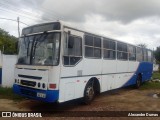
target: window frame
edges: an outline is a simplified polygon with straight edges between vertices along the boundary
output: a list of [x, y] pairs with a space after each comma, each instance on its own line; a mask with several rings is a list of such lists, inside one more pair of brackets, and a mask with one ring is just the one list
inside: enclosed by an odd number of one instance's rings
[[146, 48], [142, 48], [143, 54], [143, 60], [144, 62], [148, 62], [148, 50]]
[[[129, 44], [125, 43], [122, 42], [118, 41], [117, 41], [117, 47], [116, 45], [117, 50], [116, 48], [117, 52], [116, 50], [117, 54], [116, 55], [117, 60], [126, 61], [130, 60], [129, 59], [128, 55], [128, 51], [127, 45]], [[125, 45], [126, 45], [126, 49], [127, 49], [126, 51], [122, 51], [118, 50], [118, 43]], [[118, 53], [123, 53], [127, 54], [127, 59], [119, 59], [118, 57]]]
[[[137, 51], [136, 46], [128, 44], [127, 45], [128, 58], [129, 61], [137, 61], [137, 54], [136, 56]], [[130, 54], [134, 54], [135, 55], [135, 59], [134, 60], [130, 59]], [[133, 47], [133, 51], [135, 48], [135, 53], [133, 52], [129, 52], [129, 47]]]
[[[148, 60], [148, 62], [152, 62], [152, 51], [148, 49], [147, 49], [147, 60]], [[151, 54], [150, 58], [149, 58], [149, 55], [148, 52], [150, 52]], [[150, 60], [149, 60], [150, 59]]]
[[[144, 54], [143, 56], [143, 48], [139, 47], [136, 47], [136, 57], [136, 61], [140, 62], [144, 61], [143, 58]], [[138, 51], [137, 53], [138, 50], [137, 49], [140, 49], [141, 51], [141, 55], [140, 53], [141, 57], [141, 60], [139, 60], [137, 56], [138, 56]]]
[[[60, 34], [59, 43], [58, 55], [57, 64], [51, 65], [38, 65], [41, 66], [59, 66], [60, 64], [61, 59], [60, 61], [61, 57], [61, 48], [62, 36], [62, 32], [56, 31], [50, 31], [52, 32], [47, 31], [47, 34], [53, 33], [51, 34], [55, 33], [59, 33]], [[35, 34], [29, 34], [25, 36], [21, 36], [20, 38], [25, 38], [25, 37], [29, 38], [30, 37], [34, 37], [36, 35], [40, 35], [44, 33], [37, 33]], [[19, 65], [26, 65], [35, 66], [35, 64], [30, 64], [32, 63], [26, 64], [22, 64], [17, 62], [19, 61], [17, 60], [16, 64]], [[19, 54], [20, 50], [18, 53], [18, 58], [17, 59], [19, 59], [19, 56], [20, 52]], [[34, 51], [30, 51], [31, 53]]]
[[[84, 48], [83, 46], [84, 50], [84, 57], [88, 59], [102, 59], [102, 37], [94, 35], [88, 34], [84, 34], [84, 46], [83, 44]], [[86, 36], [90, 36], [93, 37], [93, 46], [87, 45], [85, 44], [86, 40], [85, 38]], [[86, 56], [86, 47], [89, 47], [93, 49], [93, 57], [90, 57]], [[100, 47], [95, 47], [94, 44], [94, 38], [99, 38], [100, 40]], [[100, 57], [95, 57], [94, 54], [94, 49], [99, 49], [100, 51]]]
[[[68, 35], [67, 32], [64, 32], [64, 38], [63, 47], [63, 51], [62, 60], [63, 58], [62, 62], [63, 66], [68, 67], [73, 67], [77, 65], [78, 63], [82, 61], [83, 57], [83, 44], [82, 40], [83, 40], [81, 36], [76, 35], [72, 34]], [[64, 47], [65, 43], [64, 45], [65, 41], [66, 40], [67, 40], [67, 44], [68, 44], [69, 36], [74, 36], [72, 37], [80, 38], [81, 44], [81, 56], [68, 55], [64, 55], [64, 50], [65, 48]], [[69, 57], [69, 59], [72, 57], [79, 57], [80, 58], [78, 62], [75, 62], [77, 63], [73, 65], [69, 64], [69, 65], [64, 64], [64, 57]], [[66, 38], [65, 39], [65, 37], [66, 37]]]
[[[116, 41], [108, 38], [103, 38], [102, 49], [103, 53], [102, 51], [103, 56], [102, 54], [104, 60], [116, 60], [117, 59], [116, 54], [117, 56], [117, 49], [116, 48], [117, 44], [116, 46], [117, 42]], [[105, 49], [107, 51], [111, 51], [115, 52], [115, 58], [108, 58], [104, 57], [104, 53]], [[104, 41], [113, 42], [114, 42], [115, 46], [115, 49], [109, 49], [104, 47]]]

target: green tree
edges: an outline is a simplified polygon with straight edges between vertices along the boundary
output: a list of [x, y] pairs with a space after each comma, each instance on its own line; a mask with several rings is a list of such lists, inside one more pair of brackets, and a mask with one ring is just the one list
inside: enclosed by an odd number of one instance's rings
[[160, 46], [158, 47], [157, 47], [154, 53], [157, 63], [160, 63]]
[[147, 45], [144, 43], [142, 43], [140, 44], [137, 45], [143, 48], [147, 48]]
[[5, 54], [16, 54], [17, 52], [16, 46], [18, 39], [15, 37], [11, 35], [7, 32], [0, 28], [0, 50]]

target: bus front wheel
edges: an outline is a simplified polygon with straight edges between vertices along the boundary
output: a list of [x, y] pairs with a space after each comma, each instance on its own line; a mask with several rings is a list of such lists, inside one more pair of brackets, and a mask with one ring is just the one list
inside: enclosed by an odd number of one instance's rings
[[84, 95], [83, 102], [86, 104], [90, 104], [93, 100], [95, 96], [94, 83], [94, 81], [91, 81], [88, 83], [87, 84], [84, 91]]

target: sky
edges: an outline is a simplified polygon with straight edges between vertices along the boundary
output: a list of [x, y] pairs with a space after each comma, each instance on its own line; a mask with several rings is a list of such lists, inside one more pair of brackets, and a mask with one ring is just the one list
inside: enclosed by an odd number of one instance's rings
[[[32, 25], [52, 21], [61, 20], [66, 22], [70, 25], [77, 28], [102, 35], [108, 37], [136, 45], [141, 44], [146, 44], [149, 49], [156, 49], [156, 47], [160, 46], [160, 0], [0, 0], [0, 28], [1, 28], [7, 31], [12, 35], [18, 37], [17, 22], [5, 20], [1, 18], [5, 18], [12, 19], [16, 20], [18, 16], [21, 22], [25, 23], [28, 25]], [[20, 27], [21, 31], [26, 25], [21, 23]]]

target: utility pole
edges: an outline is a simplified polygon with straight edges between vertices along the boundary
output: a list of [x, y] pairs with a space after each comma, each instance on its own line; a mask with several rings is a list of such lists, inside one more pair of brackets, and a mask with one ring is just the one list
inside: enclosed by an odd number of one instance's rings
[[20, 32], [19, 21], [19, 17], [17, 17], [18, 29], [18, 35], [20, 38]]

